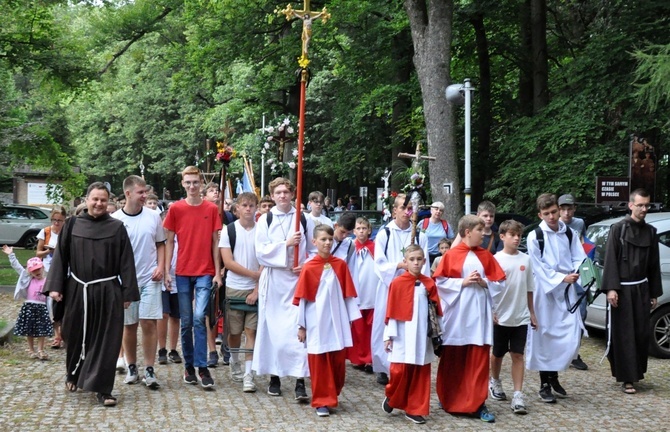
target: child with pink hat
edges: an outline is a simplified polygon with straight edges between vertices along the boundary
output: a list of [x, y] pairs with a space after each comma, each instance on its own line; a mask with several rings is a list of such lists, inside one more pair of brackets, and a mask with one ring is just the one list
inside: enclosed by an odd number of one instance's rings
[[[27, 262], [25, 270], [19, 263], [11, 247], [4, 245], [1, 250], [8, 255], [11, 265], [19, 275], [19, 279], [17, 283], [14, 296], [15, 300], [24, 299], [13, 333], [18, 336], [26, 336], [28, 343], [28, 352], [31, 358], [37, 358], [41, 360], [47, 360], [48, 356], [44, 350], [45, 338], [53, 335], [53, 326], [47, 310], [46, 297], [42, 292], [46, 279], [42, 260], [37, 257], [30, 258]], [[37, 339], [37, 351], [35, 351], [34, 340]]]

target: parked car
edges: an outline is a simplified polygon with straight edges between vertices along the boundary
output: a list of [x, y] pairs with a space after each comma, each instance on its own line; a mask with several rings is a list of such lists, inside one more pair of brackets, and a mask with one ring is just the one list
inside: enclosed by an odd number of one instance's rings
[[4, 245], [21, 246], [30, 249], [34, 249], [38, 243], [36, 237], [40, 230], [50, 225], [49, 213], [41, 208], [32, 206], [8, 204], [10, 205], [0, 205], [0, 245]]
[[[369, 210], [356, 210], [352, 211], [345, 211], [356, 214], [357, 218], [360, 217], [365, 217], [370, 223], [372, 228], [371, 239], [374, 240], [380, 228], [386, 224], [383, 220], [383, 214], [381, 211]], [[330, 217], [334, 224], [339, 218], [344, 212], [331, 212]]]
[[[661, 213], [648, 213], [645, 221], [655, 227], [659, 237], [659, 252], [663, 293], [658, 300], [658, 305], [651, 315], [651, 324], [649, 353], [655, 357], [664, 358], [670, 358], [670, 211]], [[595, 245], [595, 254], [594, 261], [601, 269], [604, 262], [605, 246], [611, 225], [623, 219], [623, 216], [591, 224], [587, 230], [587, 236]], [[585, 324], [590, 327], [600, 329], [606, 329], [606, 295], [603, 293], [598, 296], [593, 303], [586, 308], [588, 312]], [[597, 290], [594, 285], [591, 291]]]

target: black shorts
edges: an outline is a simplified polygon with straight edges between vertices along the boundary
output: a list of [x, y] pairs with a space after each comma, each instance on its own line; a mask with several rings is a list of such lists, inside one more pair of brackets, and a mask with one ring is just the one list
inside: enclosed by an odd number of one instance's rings
[[168, 314], [170, 317], [180, 319], [179, 307], [178, 294], [172, 294], [167, 291], [162, 291], [163, 315]]
[[493, 356], [500, 358], [504, 356], [508, 352], [524, 354], [527, 337], [528, 325], [522, 325], [515, 327], [507, 327], [494, 324], [493, 333], [493, 348], [492, 352]]

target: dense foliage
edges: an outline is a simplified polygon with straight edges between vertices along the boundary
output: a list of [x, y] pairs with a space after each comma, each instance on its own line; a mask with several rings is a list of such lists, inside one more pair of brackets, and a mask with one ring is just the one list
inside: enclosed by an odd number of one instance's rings
[[[211, 172], [217, 167], [204, 142], [226, 139], [239, 153], [250, 157], [260, 184], [263, 116], [268, 124], [298, 110], [297, 58], [300, 53], [300, 21], [275, 13], [288, 2], [264, 0], [115, 0], [80, 2], [49, 0], [11, 0], [0, 4], [5, 23], [0, 29], [0, 161], [6, 177], [13, 165], [26, 163], [53, 168], [55, 175], [68, 178], [70, 192], [81, 193], [82, 178], [71, 173], [70, 166], [79, 166], [86, 177], [110, 181], [117, 190], [123, 178], [144, 166], [149, 183], [179, 192], [177, 170], [192, 162]], [[636, 132], [661, 148], [657, 198], [667, 204], [670, 176], [663, 139], [667, 133], [669, 60], [666, 36], [670, 8], [665, 1], [547, 1], [548, 104], [537, 112], [526, 108], [521, 77], [531, 68], [522, 32], [529, 1], [462, 0], [454, 2], [450, 71], [454, 83], [470, 77], [478, 89], [473, 108], [474, 203], [486, 196], [505, 210], [531, 214], [535, 196], [541, 192], [574, 193], [580, 201], [593, 201], [596, 175], [627, 175], [629, 135]], [[426, 141], [424, 110], [407, 12], [401, 2], [377, 0], [312, 1], [313, 11], [327, 5], [333, 19], [313, 24], [311, 79], [307, 93], [306, 190], [334, 188], [339, 196], [357, 193], [359, 186], [368, 186], [373, 198], [385, 168], [395, 165], [397, 151], [413, 151], [417, 141]], [[454, 143], [463, 142], [462, 109], [455, 115]], [[235, 174], [242, 170], [239, 158], [230, 167]], [[438, 152], [450, 148], [444, 143], [434, 143]]]

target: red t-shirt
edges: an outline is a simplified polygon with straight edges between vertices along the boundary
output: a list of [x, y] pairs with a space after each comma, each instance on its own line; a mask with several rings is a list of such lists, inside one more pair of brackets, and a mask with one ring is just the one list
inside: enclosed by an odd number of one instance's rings
[[170, 206], [168, 213], [163, 224], [164, 228], [174, 232], [178, 239], [178, 250], [176, 274], [182, 276], [200, 276], [209, 275], [214, 276], [215, 270], [212, 253], [212, 234], [220, 230], [222, 226], [218, 213], [218, 209], [215, 204], [203, 200], [202, 204], [195, 206], [189, 205], [184, 199]]

